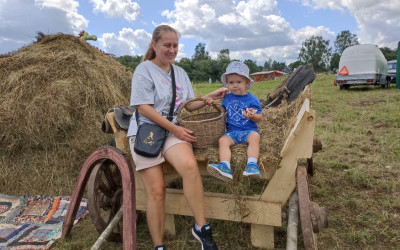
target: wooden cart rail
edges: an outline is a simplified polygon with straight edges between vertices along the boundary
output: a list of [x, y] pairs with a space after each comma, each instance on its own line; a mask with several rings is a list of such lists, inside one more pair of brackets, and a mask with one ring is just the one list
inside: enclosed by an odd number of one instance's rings
[[[258, 196], [239, 196], [248, 212], [244, 215], [240, 214], [236, 208], [237, 195], [208, 192], [204, 193], [205, 214], [207, 218], [227, 220], [247, 223], [251, 223], [251, 243], [256, 247], [270, 249], [274, 248], [274, 226], [282, 226], [282, 208], [287, 203], [290, 196], [296, 187], [296, 172], [298, 159], [312, 159], [313, 149], [315, 118], [315, 111], [311, 109], [310, 100], [305, 99], [297, 115], [295, 124], [285, 142], [280, 154], [282, 158], [278, 168], [275, 172], [262, 171], [262, 178], [270, 180], [264, 191]], [[123, 179], [128, 178], [124, 175], [130, 175], [134, 177], [134, 181], [130, 180], [135, 185], [136, 204], [135, 199], [125, 194], [127, 190], [124, 183], [123, 192], [124, 220], [129, 223], [124, 223], [124, 249], [131, 249], [125, 241], [131, 242], [135, 240], [132, 235], [125, 230], [125, 224], [133, 225], [132, 221], [135, 217], [131, 214], [126, 218], [126, 209], [130, 214], [134, 209], [146, 211], [147, 193], [139, 174], [133, 169], [127, 171], [120, 168]], [[193, 215], [183, 195], [183, 191], [168, 188], [166, 194], [166, 221], [165, 230], [174, 236], [175, 230], [174, 215]], [[114, 120], [113, 113], [107, 113], [106, 117], [109, 121], [114, 132], [116, 147], [125, 150], [129, 149], [125, 131], [120, 129]], [[68, 210], [63, 229], [63, 237], [68, 234], [73, 224], [69, 222], [74, 218], [76, 211]], [[166, 163], [163, 170], [166, 182], [179, 177], [175, 170]], [[82, 197], [80, 190], [85, 187], [83, 181], [79, 181], [72, 196], [71, 205]], [[203, 157], [197, 157], [201, 175], [208, 175], [207, 169], [208, 161]], [[87, 179], [91, 169], [86, 169], [80, 178]], [[130, 198], [125, 200], [126, 195]], [[309, 91], [307, 86], [305, 91]]]

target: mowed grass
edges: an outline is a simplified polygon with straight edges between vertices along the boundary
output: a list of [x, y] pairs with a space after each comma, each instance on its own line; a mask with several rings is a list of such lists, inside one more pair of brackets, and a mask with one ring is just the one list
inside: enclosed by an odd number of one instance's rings
[[[309, 180], [311, 200], [326, 208], [328, 213], [329, 226], [317, 235], [319, 249], [399, 249], [400, 245], [400, 92], [393, 84], [389, 90], [373, 86], [351, 88], [347, 91], [340, 91], [338, 87], [333, 86], [334, 75], [323, 75], [316, 78], [312, 85], [312, 108], [316, 110], [316, 121], [315, 136], [322, 140], [323, 150], [313, 155], [315, 174]], [[212, 220], [214, 236], [221, 249], [255, 249], [250, 243], [250, 225], [226, 221]], [[70, 238], [57, 240], [53, 249], [89, 249], [99, 236], [91, 222], [90, 215], [73, 227]], [[166, 245], [171, 249], [200, 249], [200, 245], [189, 233], [193, 223], [192, 217], [176, 216], [176, 237], [166, 237]], [[137, 231], [137, 249], [152, 249], [151, 239], [147, 227], [144, 213], [140, 213]], [[250, 91], [261, 99], [266, 99], [267, 93], [272, 91], [281, 81], [270, 81], [255, 84]], [[286, 227], [275, 227], [275, 247], [286, 248]], [[220, 87], [218, 84], [194, 84], [196, 93], [202, 95]], [[106, 243], [101, 249], [122, 249], [122, 243]], [[300, 239], [299, 249], [303, 248]]]

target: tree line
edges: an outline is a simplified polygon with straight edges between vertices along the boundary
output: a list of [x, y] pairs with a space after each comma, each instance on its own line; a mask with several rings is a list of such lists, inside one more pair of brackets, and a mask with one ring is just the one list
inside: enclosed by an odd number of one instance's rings
[[[343, 51], [348, 47], [359, 44], [357, 36], [346, 30], [337, 35], [333, 48], [329, 46], [330, 40], [325, 40], [320, 36], [313, 36], [303, 42], [298, 55], [298, 60], [288, 65], [283, 62], [278, 62], [270, 58], [261, 66], [257, 65], [255, 60], [247, 59], [243, 61], [249, 68], [251, 73], [263, 71], [278, 70], [289, 73], [299, 66], [311, 63], [316, 72], [326, 72], [331, 71], [335, 72], [338, 69], [340, 57]], [[204, 43], [199, 43], [195, 48], [195, 52], [192, 58], [183, 58], [174, 64], [184, 68], [192, 82], [202, 82], [211, 80], [213, 81], [219, 81], [221, 75], [224, 73], [227, 66], [231, 61], [229, 49], [222, 49], [217, 56], [217, 59], [211, 59]], [[142, 55], [130, 56], [127, 55], [116, 58], [120, 63], [134, 70], [142, 59]], [[381, 47], [380, 49], [388, 61], [397, 59], [397, 48], [393, 49], [386, 47]]]

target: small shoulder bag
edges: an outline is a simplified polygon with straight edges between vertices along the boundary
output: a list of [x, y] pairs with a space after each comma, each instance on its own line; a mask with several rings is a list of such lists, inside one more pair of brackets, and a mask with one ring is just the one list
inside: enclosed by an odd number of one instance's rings
[[[136, 136], [134, 147], [134, 152], [139, 155], [146, 157], [152, 158], [157, 157], [160, 153], [163, 146], [166, 138], [168, 134], [167, 130], [157, 124], [143, 123], [139, 126], [139, 117], [137, 109], [136, 112], [136, 120], [138, 124], [138, 130]], [[172, 89], [173, 94], [169, 113], [167, 119], [172, 122], [176, 96], [176, 87], [174, 71], [172, 64], [171, 67]]]

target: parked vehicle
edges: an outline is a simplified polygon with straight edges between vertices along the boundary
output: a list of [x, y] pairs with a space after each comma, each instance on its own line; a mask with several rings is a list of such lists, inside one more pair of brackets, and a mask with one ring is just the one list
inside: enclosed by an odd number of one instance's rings
[[334, 85], [340, 87], [340, 90], [347, 89], [351, 86], [368, 85], [379, 85], [383, 88], [389, 87], [390, 82], [390, 78], [388, 75], [388, 68], [387, 61], [383, 54], [376, 45], [368, 44], [361, 45], [356, 45], [346, 48], [342, 53], [339, 64], [339, 71], [335, 78]]
[[397, 60], [390, 60], [392, 61], [388, 61], [387, 66], [388, 64], [388, 74], [390, 78], [390, 83], [396, 83], [396, 74]]

